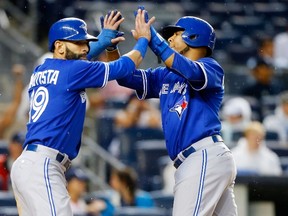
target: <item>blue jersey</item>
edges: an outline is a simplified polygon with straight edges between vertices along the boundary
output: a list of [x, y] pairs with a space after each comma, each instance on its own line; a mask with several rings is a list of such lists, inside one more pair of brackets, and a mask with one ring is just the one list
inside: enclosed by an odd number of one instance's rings
[[130, 74], [135, 69], [135, 65], [132, 60], [127, 57], [122, 57], [117, 61], [108, 63], [98, 62], [91, 62], [83, 60], [74, 60], [48, 59], [41, 65], [35, 68], [30, 80], [29, 89], [30, 106], [29, 117], [29, 121], [27, 125], [27, 133], [24, 147], [28, 144], [41, 144], [50, 147], [68, 155], [70, 159], [74, 159], [77, 155], [79, 151], [86, 109], [86, 97], [85, 88], [89, 88], [104, 87], [109, 80], [122, 78]]
[[137, 94], [140, 99], [149, 98], [160, 98], [160, 105], [162, 116], [162, 124], [165, 137], [167, 150], [169, 155], [172, 160], [176, 159], [177, 154], [193, 143], [205, 137], [220, 133], [221, 129], [221, 123], [218, 115], [224, 94], [224, 72], [220, 65], [212, 58], [202, 58], [196, 61], [192, 61], [175, 52], [174, 62], [171, 68], [165, 67], [159, 67], [155, 69], [141, 70], [135, 70], [134, 75], [117, 81], [120, 84], [137, 90]]

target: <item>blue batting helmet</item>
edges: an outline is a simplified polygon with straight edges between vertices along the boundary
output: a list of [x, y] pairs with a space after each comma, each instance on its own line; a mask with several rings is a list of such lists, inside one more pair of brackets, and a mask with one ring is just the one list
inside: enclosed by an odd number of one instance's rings
[[86, 40], [89, 41], [98, 41], [97, 37], [95, 37], [87, 33], [87, 27], [86, 22], [81, 19], [72, 17], [70, 18], [65, 18], [58, 21], [53, 24], [50, 29], [48, 38], [49, 42], [48, 47], [49, 51], [53, 51], [54, 49], [54, 42], [57, 40], [78, 41]]
[[175, 25], [170, 25], [162, 29], [162, 34], [165, 39], [168, 40], [175, 32], [180, 31], [184, 31], [182, 35], [183, 40], [188, 46], [193, 47], [208, 47], [208, 55], [211, 55], [213, 51], [215, 45], [216, 39], [215, 32], [212, 26], [206, 21], [197, 17], [190, 16], [186, 16], [181, 18], [177, 21]]

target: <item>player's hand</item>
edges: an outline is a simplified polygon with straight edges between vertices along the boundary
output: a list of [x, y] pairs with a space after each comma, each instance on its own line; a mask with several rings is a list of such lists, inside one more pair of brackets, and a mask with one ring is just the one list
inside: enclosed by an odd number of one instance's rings
[[117, 31], [114, 38], [110, 41], [114, 44], [114, 48], [116, 48], [116, 45], [120, 42], [125, 40], [124, 36], [123, 38], [124, 33], [120, 31], [119, 32], [120, 26], [120, 24], [124, 22], [124, 18], [121, 14], [120, 11], [114, 10], [110, 11], [104, 16], [106, 17], [101, 16], [100, 19], [100, 20], [102, 31], [106, 29]]
[[131, 31], [134, 38], [137, 40], [142, 37], [144, 37], [148, 39], [149, 42], [151, 38], [151, 36], [150, 27], [155, 20], [155, 19], [154, 15], [151, 19], [147, 20], [147, 11], [139, 8], [137, 11], [137, 14], [135, 20], [135, 29], [134, 29]]
[[[110, 11], [104, 16], [106, 17], [102, 16], [100, 18], [101, 28], [104, 29], [104, 28], [107, 29], [115, 30], [119, 31], [120, 27], [120, 24], [124, 22], [124, 18], [121, 14], [120, 11], [114, 10]], [[125, 33], [121, 32], [119, 33], [123, 34]]]
[[100, 53], [104, 51], [105, 49], [111, 51], [117, 49], [117, 44], [120, 42], [125, 40], [124, 36], [123, 38], [124, 33], [120, 32], [119, 29], [120, 25], [124, 20], [120, 12], [116, 11], [110, 11], [104, 16], [106, 17], [100, 17], [100, 22], [102, 30], [98, 36], [98, 41], [94, 42], [92, 41], [89, 43], [90, 47], [89, 54], [88, 52], [87, 59], [92, 60], [97, 57], [98, 57]]
[[138, 7], [137, 11], [134, 11], [134, 15], [136, 18], [139, 8], [141, 10], [145, 10], [145, 22], [147, 23], [149, 19], [148, 12], [146, 11], [144, 6], [138, 6]]
[[[167, 61], [166, 63], [166, 61], [175, 51], [170, 48], [169, 45], [157, 32], [151, 24], [150, 27], [151, 38], [149, 42], [149, 46], [151, 49], [156, 55], [162, 59], [166, 66], [171, 67], [173, 62], [174, 58], [170, 58], [169, 62]], [[147, 22], [151, 21], [151, 20], [153, 17], [149, 20], [148, 12], [147, 12], [143, 6], [139, 6], [138, 8], [138, 12], [139, 10], [144, 11], [144, 20]]]
[[105, 202], [105, 201], [98, 199], [100, 200], [94, 200], [89, 204], [87, 205], [87, 209], [88, 213], [90, 213], [94, 215], [94, 214], [98, 215], [99, 213], [107, 208], [107, 206]]

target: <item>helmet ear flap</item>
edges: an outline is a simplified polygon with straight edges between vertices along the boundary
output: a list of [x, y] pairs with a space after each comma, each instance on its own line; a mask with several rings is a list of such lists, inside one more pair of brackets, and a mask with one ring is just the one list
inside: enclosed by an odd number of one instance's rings
[[191, 40], [195, 40], [197, 37], [197, 35], [190, 35], [189, 38]]

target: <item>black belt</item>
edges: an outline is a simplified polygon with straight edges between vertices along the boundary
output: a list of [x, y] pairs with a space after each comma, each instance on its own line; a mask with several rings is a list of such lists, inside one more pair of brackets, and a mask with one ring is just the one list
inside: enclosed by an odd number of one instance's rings
[[[189, 155], [195, 152], [196, 150], [193, 146], [193, 144], [191, 145], [187, 148], [178, 154], [175, 160], [174, 161], [174, 167], [177, 169]], [[219, 135], [215, 135], [211, 136], [211, 137], [214, 143], [219, 142], [223, 142], [223, 138]], [[182, 154], [182, 155], [179, 154], [183, 153]]]
[[[56, 157], [53, 157], [53, 159], [54, 159], [64, 166], [66, 169], [67, 170], [71, 166], [71, 162], [66, 154], [66, 157], [65, 154], [58, 152], [59, 153], [54, 152], [52, 153], [56, 153], [52, 155]], [[26, 151], [30, 151], [37, 152], [39, 151], [39, 144], [28, 144], [26, 148]], [[45, 147], [44, 153], [47, 148], [47, 153], [49, 148], [50, 147]], [[52, 151], [53, 151], [55, 150], [50, 150], [49, 153]], [[51, 154], [48, 155], [51, 156]], [[57, 151], [56, 149], [55, 151]]]

